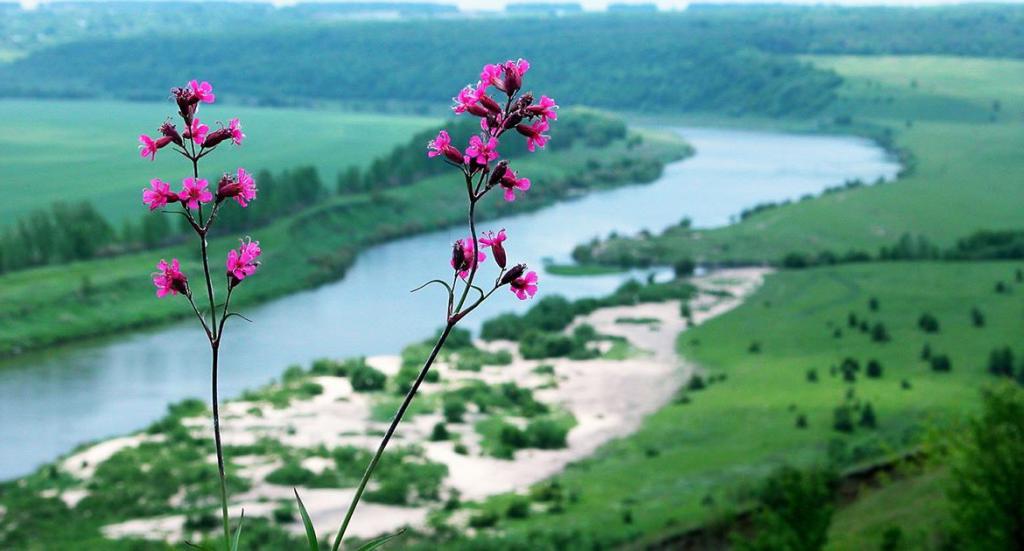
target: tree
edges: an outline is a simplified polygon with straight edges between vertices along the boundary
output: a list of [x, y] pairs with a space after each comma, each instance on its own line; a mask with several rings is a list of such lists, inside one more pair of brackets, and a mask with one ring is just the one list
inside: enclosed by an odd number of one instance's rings
[[879, 342], [881, 343], [888, 342], [891, 338], [884, 324], [878, 321], [872, 328], [871, 333], [871, 337], [874, 342]]
[[862, 427], [874, 429], [877, 425], [877, 419], [872, 405], [868, 401], [865, 405], [861, 412], [860, 420], [858, 424]]
[[690, 258], [685, 258], [676, 262], [673, 266], [675, 277], [681, 279], [693, 275], [697, 264]]
[[1011, 383], [1004, 383], [983, 392], [982, 414], [969, 422], [967, 429], [954, 444], [951, 471], [951, 484], [947, 491], [957, 532], [965, 549], [1024, 549], [1024, 391]]
[[827, 540], [827, 533], [834, 510], [834, 502], [837, 480], [833, 473], [819, 470], [801, 471], [791, 467], [783, 467], [767, 479], [758, 492], [759, 507], [753, 518], [755, 537], [745, 540], [735, 532], [732, 537], [735, 549], [739, 551], [766, 551], [770, 550], [803, 551], [816, 551], [823, 548]]
[[833, 428], [837, 431], [847, 433], [851, 433], [854, 429], [852, 409], [847, 405], [844, 404], [835, 408], [833, 416]]
[[996, 376], [1013, 377], [1013, 369], [1014, 360], [1013, 353], [1010, 346], [995, 349], [990, 352], [988, 364], [988, 372]]
[[977, 307], [973, 307], [971, 311], [972, 323], [975, 327], [984, 327], [985, 323], [985, 318], [983, 313]]
[[939, 331], [939, 323], [936, 317], [929, 313], [924, 313], [919, 317], [918, 324], [919, 328], [928, 333], [935, 333]]
[[871, 359], [867, 364], [866, 371], [866, 375], [871, 378], [878, 378], [882, 377], [883, 369], [881, 363], [876, 359]]

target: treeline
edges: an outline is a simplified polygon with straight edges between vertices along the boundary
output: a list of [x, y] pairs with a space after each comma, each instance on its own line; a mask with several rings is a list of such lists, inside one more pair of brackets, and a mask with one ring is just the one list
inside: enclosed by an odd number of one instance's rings
[[784, 256], [779, 263], [784, 268], [803, 268], [815, 266], [857, 262], [914, 260], [1012, 260], [1024, 259], [1024, 230], [1003, 230], [999, 231], [983, 230], [958, 240], [954, 246], [944, 249], [936, 245], [923, 235], [913, 236], [904, 233], [895, 244], [880, 247], [875, 255], [863, 250], [851, 250], [841, 254], [826, 250], [815, 254], [792, 252]]
[[[0, 236], [0, 273], [146, 250], [180, 243], [191, 230], [184, 218], [171, 213], [177, 209], [169, 208], [167, 213], [150, 213], [141, 208], [137, 219], [126, 219], [118, 229], [88, 201], [73, 204], [55, 203], [48, 209], [39, 209], [21, 218]], [[444, 171], [448, 166], [425, 155], [425, 144], [438, 133], [436, 128], [417, 134], [388, 154], [375, 160], [364, 170], [352, 167], [339, 173], [333, 190], [329, 189], [314, 166], [303, 166], [275, 173], [263, 169], [255, 175], [259, 197], [246, 208], [223, 208], [219, 213], [214, 236], [249, 231], [318, 204], [332, 195], [374, 194], [382, 190], [411, 184]], [[568, 109], [560, 117], [557, 139], [550, 142], [549, 148], [555, 151], [571, 148], [576, 144], [599, 148], [627, 137], [627, 127], [622, 119], [592, 110]], [[589, 176], [615, 182], [631, 179], [638, 181], [651, 180], [660, 173], [661, 166], [658, 162], [625, 159], [618, 165], [592, 167]], [[477, 119], [459, 118], [446, 125], [456, 143], [464, 145], [479, 128]], [[525, 141], [511, 136], [500, 145], [503, 156], [514, 159], [526, 153]], [[565, 181], [564, 185], [587, 187], [587, 182]], [[215, 179], [210, 176], [211, 187], [216, 187]]]
[[677, 15], [660, 14], [656, 16], [593, 16], [504, 20], [484, 19], [404, 22], [347, 22], [324, 26], [311, 24], [235, 34], [209, 33], [201, 36], [204, 54], [198, 57], [187, 53], [198, 37], [179, 34], [145, 37], [161, 46], [139, 50], [138, 38], [86, 40], [45, 48], [0, 68], [0, 96], [90, 98], [117, 84], [119, 98], [142, 100], [164, 100], [169, 84], [190, 73], [218, 83], [218, 94], [261, 105], [309, 105], [327, 102], [380, 105], [391, 102], [433, 107], [449, 102], [483, 64], [518, 56], [533, 60], [529, 85], [545, 90], [561, 102], [637, 111], [711, 110], [736, 114], [750, 113], [773, 116], [815, 114], [830, 102], [841, 80], [837, 75], [791, 58], [764, 53], [756, 48], [739, 26], [727, 21], [719, 24]]

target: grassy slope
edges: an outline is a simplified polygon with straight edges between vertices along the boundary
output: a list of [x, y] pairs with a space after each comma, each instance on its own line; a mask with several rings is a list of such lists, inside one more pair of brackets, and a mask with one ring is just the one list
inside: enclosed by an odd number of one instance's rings
[[[52, 101], [0, 100], [0, 165], [0, 192], [6, 197], [0, 206], [0, 228], [34, 208], [48, 207], [52, 201], [88, 199], [114, 221], [126, 216], [135, 221], [141, 216], [139, 191], [155, 176], [179, 184], [187, 165], [170, 149], [160, 152], [153, 163], [139, 158], [137, 136], [141, 134], [155, 135], [158, 126], [177, 111], [173, 103], [135, 103], [112, 101]], [[326, 184], [332, 187], [338, 170], [354, 165], [361, 167], [405, 140], [410, 134], [439, 123], [435, 118], [289, 109], [256, 108], [217, 104], [201, 108], [200, 118], [215, 129], [215, 121], [239, 117], [248, 138], [243, 146], [229, 152], [221, 151], [204, 159], [203, 173], [212, 180], [223, 171], [242, 166], [255, 170], [266, 168], [277, 171], [305, 163], [315, 164]]]
[[[197, 281], [202, 269], [192, 244], [112, 258], [29, 270], [0, 276], [0, 323], [5, 328], [0, 337], [0, 355], [69, 340], [105, 334], [121, 329], [149, 325], [191, 313], [186, 304], [175, 300], [155, 300], [149, 276], [159, 258], [181, 257], [184, 271]], [[430, 178], [412, 185], [383, 192], [379, 197], [360, 195], [330, 198], [315, 208], [253, 232], [253, 236], [261, 241], [264, 252], [261, 273], [247, 282], [233, 297], [232, 304], [240, 306], [340, 278], [358, 250], [372, 243], [446, 225], [461, 220], [465, 213], [460, 188], [451, 185], [454, 173]], [[649, 134], [643, 145], [628, 151], [623, 139], [602, 149], [577, 148], [556, 152], [544, 152], [515, 162], [517, 167], [534, 180], [534, 190], [513, 206], [517, 210], [535, 208], [558, 197], [544, 186], [571, 174], [586, 174], [591, 160], [601, 165], [628, 155], [637, 158], [679, 159], [688, 153], [687, 146], [674, 136]], [[239, 243], [234, 236], [211, 240], [213, 269], [218, 279], [225, 252]], [[485, 201], [482, 216], [492, 216], [510, 211], [511, 207], [496, 195]], [[591, 188], [627, 183], [595, 180], [586, 182]]]
[[[917, 161], [915, 172], [895, 183], [837, 194], [764, 212], [733, 226], [702, 232], [699, 241], [682, 238], [677, 232], [658, 242], [668, 250], [668, 259], [691, 255], [705, 259], [777, 260], [787, 252], [831, 250], [841, 254], [852, 248], [875, 252], [879, 246], [892, 244], [904, 233], [925, 235], [943, 246], [977, 229], [1019, 228], [1024, 221], [1019, 205], [1024, 203], [1024, 155], [1024, 127], [1020, 122], [1024, 109], [1024, 61], [934, 57], [807, 57], [813, 63], [837, 70], [846, 80], [832, 114], [852, 114], [855, 127], [826, 127], [827, 131], [865, 130], [881, 126], [893, 128], [896, 146], [912, 151]], [[1002, 104], [997, 114], [991, 108], [996, 99]]]
[[[728, 378], [690, 396], [691, 404], [672, 404], [648, 418], [638, 433], [604, 447], [593, 457], [569, 468], [559, 479], [581, 496], [558, 520], [559, 527], [579, 528], [600, 538], [656, 537], [700, 524], [743, 502], [742, 492], [777, 465], [824, 462], [830, 439], [845, 442], [847, 462], [869, 457], [901, 445], [916, 429], [971, 411], [977, 402], [976, 388], [990, 380], [984, 366], [990, 349], [1018, 342], [1024, 287], [1017, 285], [1012, 296], [993, 292], [994, 281], [1010, 281], [1019, 263], [985, 263], [908, 263], [870, 264], [779, 273], [770, 277], [765, 287], [740, 308], [680, 336], [679, 351], [701, 364], [710, 375], [723, 374]], [[832, 430], [832, 409], [842, 403], [849, 384], [829, 374], [829, 367], [848, 355], [863, 363], [872, 358], [882, 361], [885, 375], [880, 379], [859, 378], [854, 385], [857, 397], [871, 402], [880, 420], [878, 430], [860, 429], [848, 436]], [[873, 343], [867, 334], [845, 328], [849, 311], [886, 324], [893, 338], [888, 344]], [[917, 356], [926, 341], [938, 353], [949, 353], [954, 370], [948, 374], [933, 373]], [[917, 317], [927, 309], [940, 319], [941, 333], [929, 336], [916, 328]], [[857, 541], [860, 520], [854, 517], [838, 525], [839, 541]], [[550, 516], [504, 525], [512, 530], [550, 526]], [[971, 327], [969, 309], [976, 304], [988, 317], [987, 327]], [[809, 428], [795, 428], [797, 413], [807, 414]], [[819, 383], [806, 382], [806, 370], [818, 369]], [[869, 297], [880, 299], [879, 312], [869, 312]], [[761, 354], [747, 352], [752, 340], [762, 344]], [[632, 510], [633, 525], [623, 523], [622, 510]], [[834, 339], [830, 324], [843, 327], [843, 337]], [[900, 389], [903, 378], [912, 382], [911, 390]]]

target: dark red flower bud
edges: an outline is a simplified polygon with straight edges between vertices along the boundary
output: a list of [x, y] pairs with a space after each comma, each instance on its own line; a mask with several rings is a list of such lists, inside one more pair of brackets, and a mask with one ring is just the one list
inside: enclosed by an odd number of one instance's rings
[[500, 281], [500, 285], [506, 285], [523, 276], [527, 269], [526, 264], [517, 264], [508, 270], [503, 276]]
[[504, 78], [503, 83], [505, 92], [510, 96], [514, 95], [522, 86], [522, 78], [517, 67], [511, 61], [504, 66]]
[[518, 112], [512, 112], [507, 118], [504, 122], [503, 128], [508, 129], [517, 126], [523, 120], [523, 116]]
[[157, 149], [160, 149], [172, 142], [172, 138], [167, 136], [163, 136], [154, 141], [154, 143]]
[[492, 253], [496, 263], [499, 267], [503, 269], [506, 267], [507, 261], [506, 253], [504, 249], [502, 241], [495, 241], [491, 246]]
[[458, 240], [453, 244], [452, 263], [452, 267], [459, 272], [469, 269], [469, 263], [464, 250], [462, 240]]
[[500, 182], [505, 175], [508, 169], [508, 160], [501, 160], [494, 168], [490, 176], [488, 183], [488, 188], [492, 187], [500, 183]]
[[240, 183], [235, 178], [228, 174], [224, 174], [218, 182], [216, 201], [219, 203], [227, 198], [234, 197], [240, 194], [242, 190]]
[[179, 113], [184, 120], [186, 126], [190, 125], [195, 113], [199, 100], [189, 88], [182, 88], [178, 87], [172, 89], [171, 92], [179, 108]]
[[448, 145], [443, 148], [442, 152], [448, 160], [454, 163], [459, 165], [464, 164], [465, 160], [463, 153], [453, 146]]
[[473, 115], [480, 117], [484, 117], [488, 115], [489, 111], [483, 106], [477, 103], [467, 106], [466, 110]]
[[231, 130], [227, 128], [221, 128], [208, 134], [202, 145], [203, 147], [208, 149], [214, 147], [225, 140], [231, 138], [232, 136]]
[[183, 144], [182, 139], [175, 126], [169, 122], [165, 122], [159, 129], [160, 133], [164, 136], [171, 138], [172, 142], [180, 146], [184, 145]]
[[485, 94], [480, 97], [479, 101], [481, 102], [486, 109], [493, 113], [501, 113], [502, 107], [494, 100], [488, 95]]
[[522, 135], [528, 138], [535, 137], [539, 134], [529, 125], [523, 124], [519, 124], [514, 128]]

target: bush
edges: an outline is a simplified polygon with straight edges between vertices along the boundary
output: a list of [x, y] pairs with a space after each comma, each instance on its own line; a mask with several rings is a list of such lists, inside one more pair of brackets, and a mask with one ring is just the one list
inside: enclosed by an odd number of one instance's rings
[[530, 502], [528, 499], [520, 497], [515, 497], [509, 504], [506, 510], [506, 516], [509, 518], [520, 519], [528, 517], [530, 512]]
[[384, 388], [386, 381], [386, 376], [380, 371], [365, 363], [365, 360], [360, 359], [360, 361], [349, 368], [348, 376], [353, 389], [356, 391], [378, 391]]
[[879, 309], [880, 305], [879, 301], [877, 297], [871, 297], [868, 302], [868, 306], [870, 311], [877, 312]]
[[539, 419], [530, 422], [527, 426], [525, 432], [526, 439], [530, 447], [541, 449], [558, 449], [565, 448], [567, 444], [567, 439], [568, 429], [552, 420], [548, 419]]
[[684, 278], [693, 275], [697, 264], [690, 258], [684, 258], [684, 259], [677, 261], [673, 266], [674, 273], [676, 278]]
[[796, 252], [790, 252], [783, 257], [782, 262], [782, 267], [788, 269], [801, 269], [806, 268], [811, 265], [811, 261], [805, 254]]
[[874, 429], [877, 425], [877, 420], [872, 406], [869, 401], [862, 409], [860, 419], [858, 424], [862, 427]]
[[522, 338], [520, 342], [520, 353], [524, 359], [539, 359], [555, 357], [564, 357], [569, 355], [575, 349], [574, 340], [559, 334], [548, 334], [537, 331], [529, 331]]
[[874, 342], [878, 342], [883, 343], [892, 340], [884, 324], [878, 321], [872, 328], [871, 333], [871, 337]]
[[314, 360], [311, 367], [311, 373], [315, 375], [324, 376], [331, 376], [342, 377], [347, 375], [347, 369], [345, 364], [328, 358], [319, 358], [321, 359]]
[[851, 433], [854, 429], [852, 409], [847, 405], [842, 405], [835, 408], [833, 414], [833, 428], [837, 431], [847, 433]]
[[459, 423], [463, 422], [463, 417], [466, 412], [466, 404], [462, 399], [452, 396], [445, 396], [443, 403], [443, 414], [447, 423]]
[[971, 317], [973, 326], [980, 328], [985, 326], [985, 316], [977, 307], [973, 307], [971, 311]]
[[445, 441], [449, 439], [450, 435], [446, 428], [445, 423], [439, 422], [434, 425], [430, 438], [431, 441]]
[[703, 389], [707, 386], [703, 378], [698, 374], [693, 374], [687, 383], [686, 388], [691, 391], [698, 391]]
[[790, 467], [783, 467], [771, 475], [758, 491], [758, 506], [752, 518], [755, 537], [734, 532], [732, 538], [733, 548], [739, 551], [766, 551], [771, 550], [810, 551], [822, 549], [826, 545], [828, 530], [835, 507], [834, 501], [837, 484], [835, 474], [825, 471], [800, 471]]
[[292, 523], [295, 519], [295, 511], [291, 502], [283, 502], [273, 510], [272, 516], [275, 522], [281, 524]]
[[996, 376], [1013, 377], [1013, 372], [1014, 356], [1012, 350], [1008, 347], [999, 348], [992, 350], [989, 356], [988, 367], [989, 373]]
[[883, 369], [881, 364], [877, 359], [873, 359], [868, 362], [866, 369], [866, 375], [871, 378], [878, 378], [882, 377]]
[[939, 322], [935, 316], [929, 313], [923, 313], [918, 320], [918, 325], [920, 329], [927, 333], [936, 333], [940, 331]]
[[796, 421], [796, 427], [803, 429], [808, 427], [808, 421], [806, 415], [802, 413], [797, 416]]
[[939, 355], [933, 355], [930, 360], [930, 364], [933, 371], [940, 372], [947, 372], [951, 371], [952, 364], [948, 355], [943, 354]]
[[266, 476], [266, 481], [274, 484], [290, 486], [302, 486], [308, 484], [316, 475], [311, 471], [303, 467], [297, 462], [293, 461], [289, 461]]
[[930, 345], [927, 343], [925, 343], [922, 348], [920, 355], [921, 360], [927, 361], [931, 359], [932, 355], [932, 351]]
[[514, 425], [504, 424], [501, 428], [499, 434], [499, 440], [503, 447], [513, 450], [525, 448], [529, 445], [529, 440], [525, 432]]
[[808, 382], [818, 382], [818, 374], [817, 369], [807, 369], [805, 377]]
[[494, 511], [485, 510], [477, 513], [469, 518], [468, 523], [469, 527], [477, 529], [489, 528], [494, 526], [498, 523], [499, 517]]

